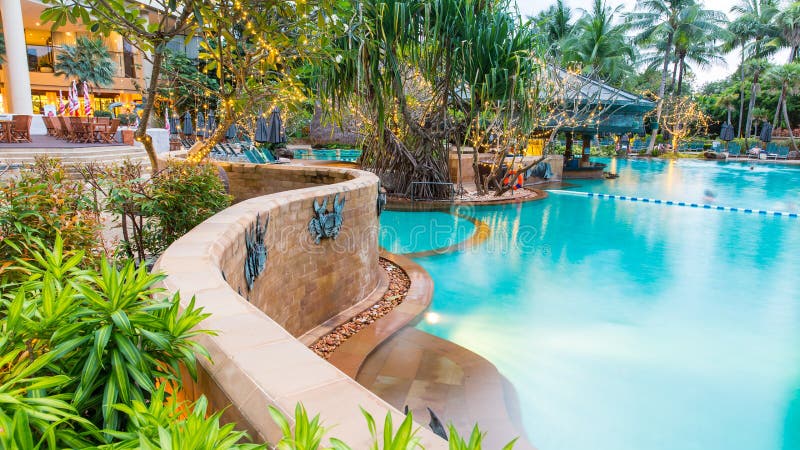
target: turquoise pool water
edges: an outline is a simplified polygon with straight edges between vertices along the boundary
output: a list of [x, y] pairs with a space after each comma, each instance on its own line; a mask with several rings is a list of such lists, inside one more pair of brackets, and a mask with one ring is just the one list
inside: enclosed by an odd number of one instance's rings
[[[467, 250], [416, 259], [435, 279], [435, 294], [428, 319], [417, 327], [455, 342], [488, 358], [513, 383], [519, 395], [523, 422], [531, 442], [541, 450], [800, 450], [800, 229], [798, 219], [551, 194], [547, 200], [525, 204], [465, 209], [459, 211], [488, 223], [494, 231], [486, 242]], [[607, 161], [620, 178], [610, 181], [586, 181], [573, 189], [688, 201], [702, 201], [707, 189], [712, 190], [716, 203], [733, 206], [790, 210], [800, 194], [800, 169], [774, 165], [719, 164], [695, 161], [612, 161]], [[434, 248], [441, 242], [457, 241], [468, 227], [441, 213], [404, 213], [387, 211], [382, 215], [382, 245], [409, 251]], [[436, 226], [438, 239], [433, 243], [419, 227]], [[448, 225], [453, 231], [449, 241], [441, 236]]]
[[301, 149], [294, 150], [294, 159], [315, 160], [340, 161], [353, 162], [357, 161], [361, 154], [361, 150], [357, 149], [313, 149], [309, 150]]

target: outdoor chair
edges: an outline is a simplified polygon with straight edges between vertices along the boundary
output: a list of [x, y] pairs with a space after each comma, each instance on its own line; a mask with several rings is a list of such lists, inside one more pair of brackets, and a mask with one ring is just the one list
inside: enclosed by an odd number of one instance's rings
[[54, 118], [50, 116], [43, 116], [43, 120], [47, 131], [47, 135], [56, 137], [56, 132], [54, 124]]
[[737, 158], [742, 155], [741, 154], [741, 146], [739, 143], [731, 142], [728, 145], [728, 157], [731, 158]]
[[788, 159], [789, 150], [789, 146], [779, 146], [777, 150], [777, 155], [776, 159]]
[[13, 142], [31, 142], [30, 129], [32, 121], [32, 116], [28, 115], [15, 115], [12, 120], [11, 131], [11, 137]]
[[777, 144], [773, 143], [769, 143], [767, 146], [766, 151], [767, 159], [777, 159], [778, 153], [777, 154], [778, 149]]
[[116, 135], [120, 123], [120, 119], [110, 119], [106, 118], [106, 120], [109, 120], [107, 125], [104, 126], [102, 130], [98, 132], [98, 140], [102, 142], [111, 144], [115, 143]]
[[261, 164], [266, 162], [267, 161], [263, 160], [263, 156], [259, 156], [256, 152], [255, 150], [249, 149], [248, 150], [244, 150], [243, 153], [249, 162], [256, 164]]

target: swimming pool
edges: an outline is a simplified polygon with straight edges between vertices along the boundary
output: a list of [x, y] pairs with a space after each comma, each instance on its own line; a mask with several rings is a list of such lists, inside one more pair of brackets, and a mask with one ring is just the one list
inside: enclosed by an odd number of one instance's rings
[[357, 161], [361, 154], [361, 150], [357, 149], [296, 149], [294, 152], [294, 159], [315, 160], [342, 161], [353, 162]]
[[[493, 229], [487, 240], [469, 249], [414, 259], [434, 278], [435, 290], [431, 311], [437, 321], [421, 321], [418, 328], [457, 343], [486, 357], [514, 384], [520, 399], [522, 419], [530, 440], [540, 450], [746, 450], [800, 450], [800, 281], [800, 219], [553, 194], [545, 200], [515, 205], [463, 208], [459, 212], [483, 221]], [[711, 194], [715, 203], [731, 206], [797, 211], [796, 200], [800, 194], [800, 168], [732, 163], [608, 160], [609, 168], [621, 176], [613, 181], [581, 181], [573, 190], [664, 199], [701, 202]], [[460, 240], [469, 226], [463, 220], [436, 213], [383, 212], [381, 245], [418, 252]], [[437, 229], [433, 242], [424, 229]], [[452, 229], [450, 240], [443, 237], [448, 226]]]

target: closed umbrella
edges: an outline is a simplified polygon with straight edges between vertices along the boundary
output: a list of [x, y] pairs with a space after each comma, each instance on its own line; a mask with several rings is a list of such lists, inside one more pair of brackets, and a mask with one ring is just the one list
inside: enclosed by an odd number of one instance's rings
[[169, 118], [170, 130], [170, 134], [176, 135], [179, 134], [179, 118], [177, 117], [171, 117]]
[[228, 129], [226, 132], [225, 138], [230, 140], [232, 139], [236, 139], [238, 135], [238, 129], [236, 125], [237, 124], [232, 124]]
[[260, 114], [256, 124], [254, 136], [254, 140], [259, 143], [265, 143], [269, 142], [269, 131], [266, 119], [263, 114]]
[[209, 111], [208, 115], [208, 119], [206, 128], [207, 130], [206, 137], [210, 137], [214, 132], [217, 126], [216, 124], [214, 112], [213, 111]]
[[201, 137], [205, 137], [207, 135], [205, 118], [202, 112], [198, 112], [197, 117], [197, 122], [196, 127], [197, 125], [196, 135]]
[[191, 114], [187, 111], [184, 116], [183, 121], [182, 133], [185, 135], [191, 135], [194, 133], [194, 129], [192, 123], [192, 119]]
[[734, 130], [733, 126], [729, 123], [725, 123], [721, 126], [720, 135], [720, 140], [727, 142], [733, 140], [734, 136]]
[[282, 121], [280, 115], [280, 110], [277, 108], [275, 108], [272, 113], [270, 118], [268, 139], [267, 142], [275, 144], [278, 143], [282, 143], [286, 141], [283, 129]]
[[769, 123], [763, 123], [762, 128], [759, 136], [761, 141], [768, 143], [771, 142], [773, 128], [771, 124]]

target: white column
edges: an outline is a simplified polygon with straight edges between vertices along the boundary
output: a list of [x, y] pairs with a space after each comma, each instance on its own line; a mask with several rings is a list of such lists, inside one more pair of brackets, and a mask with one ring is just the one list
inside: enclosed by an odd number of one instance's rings
[[28, 65], [21, 5], [21, 0], [0, 0], [0, 12], [2, 12], [3, 30], [5, 38], [6, 56], [4, 65], [7, 81], [6, 90], [10, 107], [10, 113], [33, 115], [31, 89]]

